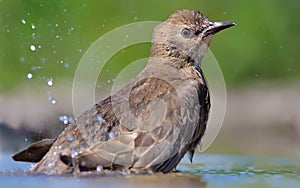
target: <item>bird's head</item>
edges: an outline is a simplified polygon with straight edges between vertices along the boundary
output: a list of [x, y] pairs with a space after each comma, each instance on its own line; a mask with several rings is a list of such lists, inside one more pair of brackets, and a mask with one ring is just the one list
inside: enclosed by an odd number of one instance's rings
[[214, 34], [224, 29], [235, 25], [235, 22], [215, 22], [209, 21], [207, 17], [203, 15], [198, 11], [184, 10], [180, 10], [171, 15], [168, 19], [157, 26], [154, 31], [152, 44], [159, 45], [165, 47], [168, 52], [172, 54], [176, 55], [176, 50], [180, 51], [191, 58], [195, 61], [200, 62], [207, 49], [211, 39]]

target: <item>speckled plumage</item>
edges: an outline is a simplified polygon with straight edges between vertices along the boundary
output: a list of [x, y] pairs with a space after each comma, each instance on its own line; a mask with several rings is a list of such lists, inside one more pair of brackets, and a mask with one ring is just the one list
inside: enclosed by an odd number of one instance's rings
[[[169, 172], [173, 170], [187, 152], [191, 153], [191, 158], [205, 131], [210, 107], [209, 92], [201, 69], [199, 64], [206, 51], [213, 34], [234, 24], [229, 22], [225, 22], [217, 27], [198, 11], [182, 10], [175, 13], [155, 28], [153, 35], [151, 54], [146, 68], [123, 88], [111, 96], [94, 105], [75, 120], [76, 124], [70, 124], [56, 139], [43, 144], [43, 141], [25, 151], [15, 155], [14, 159], [23, 161], [30, 160], [38, 163], [29, 170], [32, 172], [50, 174], [65, 174], [83, 171], [95, 171], [99, 166], [107, 171], [124, 170], [136, 171]], [[45, 156], [34, 154], [40, 150], [39, 146], [44, 147]], [[188, 29], [183, 35], [183, 29]]]

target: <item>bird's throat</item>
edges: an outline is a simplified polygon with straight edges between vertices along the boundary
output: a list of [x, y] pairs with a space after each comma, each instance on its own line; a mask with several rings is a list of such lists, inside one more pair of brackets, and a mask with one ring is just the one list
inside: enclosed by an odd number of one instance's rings
[[193, 59], [193, 58], [179, 49], [178, 48], [163, 44], [153, 44], [151, 50], [151, 56], [149, 57], [156, 58], [161, 58], [169, 62], [170, 64], [171, 65], [175, 67], [180, 68], [190, 65], [192, 65], [196, 62], [198, 62], [198, 61]]

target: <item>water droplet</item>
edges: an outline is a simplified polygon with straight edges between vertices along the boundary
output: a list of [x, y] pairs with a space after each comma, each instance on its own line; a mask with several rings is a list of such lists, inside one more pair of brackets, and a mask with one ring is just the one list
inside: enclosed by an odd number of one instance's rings
[[[131, 174], [131, 171], [129, 169], [125, 168], [123, 169], [119, 172], [123, 175], [127, 175]], [[147, 173], [148, 175], [148, 172]]]
[[48, 61], [48, 58], [43, 58], [45, 57], [41, 58], [41, 63], [44, 64]]
[[70, 142], [74, 141], [74, 137], [70, 136], [68, 136], [67, 139], [68, 142]]
[[86, 167], [86, 162], [85, 161], [81, 161], [80, 164], [80, 166], [84, 167], [85, 165]]
[[39, 70], [37, 69], [41, 69], [41, 66], [31, 66], [31, 70], [34, 71]]
[[74, 158], [77, 158], [78, 154], [78, 152], [74, 151], [71, 152], [71, 156], [74, 160]]
[[128, 35], [124, 36], [127, 38], [130, 36]]
[[73, 31], [74, 29], [74, 27], [71, 27], [70, 30]]
[[42, 46], [40, 45], [37, 46], [40, 50]]
[[58, 63], [63, 64], [64, 63], [63, 60], [59, 60]]
[[68, 122], [74, 124], [75, 122], [74, 123], [74, 118], [72, 117], [68, 117]]
[[138, 19], [137, 15], [136, 17], [135, 15], [134, 20], [137, 21]]
[[97, 120], [101, 122], [102, 120], [103, 122], [103, 117], [100, 115], [98, 115], [97, 118]]
[[108, 80], [107, 79], [107, 83], [110, 83], [112, 81]]
[[108, 132], [108, 128], [106, 127], [104, 127], [104, 130], [107, 134]]
[[255, 77], [258, 77], [258, 74], [256, 72]]
[[67, 9], [63, 9], [63, 12], [67, 12]]
[[60, 24], [55, 24], [55, 27], [58, 27], [59, 25]]
[[26, 20], [25, 19], [21, 19], [21, 23], [24, 24], [26, 24]]
[[27, 142], [28, 140], [28, 138], [25, 138], [24, 141]]
[[[150, 170], [146, 170], [146, 174], [154, 174], [153, 170], [149, 169]], [[129, 172], [131, 173], [130, 170]]]
[[56, 100], [51, 96], [50, 95], [48, 99], [51, 104], [56, 104]]
[[30, 45], [30, 50], [32, 51], [36, 51], [36, 49], [35, 45], [31, 44], [33, 45]]
[[31, 24], [31, 28], [34, 29], [37, 27], [33, 24]]
[[108, 133], [109, 139], [114, 139], [115, 137], [114, 133], [112, 132], [110, 132]]
[[47, 80], [47, 85], [49, 86], [53, 86], [53, 80], [54, 79], [50, 78], [48, 79]]
[[20, 58], [20, 62], [23, 62], [21, 63], [25, 62], [25, 57], [21, 56]]
[[78, 49], [79, 53], [82, 53], [83, 50], [82, 49]]
[[283, 47], [283, 45], [280, 45], [281, 50]]
[[101, 172], [103, 170], [103, 166], [99, 165], [97, 167], [97, 172]]
[[65, 63], [64, 66], [65, 68], [69, 68], [69, 63]]
[[68, 117], [64, 115], [65, 116], [60, 116], [59, 119], [62, 123], [66, 125], [67, 124], [69, 123], [68, 118]]
[[27, 76], [28, 79], [32, 79], [33, 76], [32, 73], [28, 73]]

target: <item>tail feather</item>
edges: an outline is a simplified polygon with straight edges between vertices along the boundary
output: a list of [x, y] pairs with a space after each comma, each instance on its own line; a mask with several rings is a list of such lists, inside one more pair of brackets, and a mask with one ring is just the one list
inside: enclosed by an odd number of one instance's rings
[[39, 162], [45, 155], [49, 150], [55, 141], [57, 139], [44, 139], [32, 144], [26, 149], [20, 152], [13, 155], [12, 158], [12, 159], [16, 161], [31, 162]]

